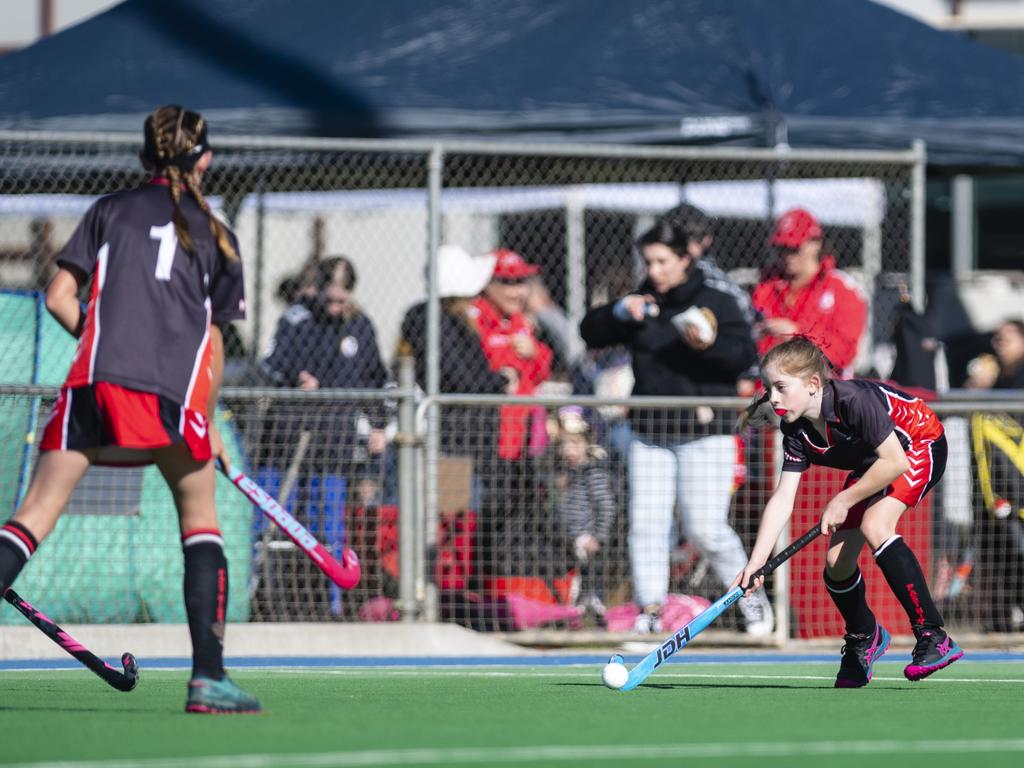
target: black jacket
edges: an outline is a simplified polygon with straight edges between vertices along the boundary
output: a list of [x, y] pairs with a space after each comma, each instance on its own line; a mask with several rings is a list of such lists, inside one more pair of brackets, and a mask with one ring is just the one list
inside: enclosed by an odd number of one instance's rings
[[[389, 384], [389, 373], [381, 359], [374, 328], [369, 318], [360, 313], [346, 319], [333, 320], [294, 304], [279, 321], [270, 350], [261, 363], [261, 372], [280, 387], [298, 387], [300, 371], [305, 371], [318, 379], [320, 388], [383, 389]], [[261, 447], [261, 461], [287, 466], [302, 431], [309, 431], [312, 439], [307, 455], [319, 470], [345, 475], [351, 465], [362, 465], [370, 459], [365, 439], [359, 435], [359, 423], [365, 420], [371, 428], [385, 428], [390, 416], [388, 404], [383, 399], [374, 401], [321, 401], [276, 403], [268, 415]]]
[[[504, 394], [509, 380], [502, 374], [492, 370], [484, 352], [480, 338], [464, 320], [443, 310], [440, 314], [439, 392], [445, 394]], [[469, 454], [481, 459], [494, 459], [497, 454], [496, 439], [498, 427], [497, 409], [493, 407], [465, 406], [447, 406], [442, 409], [440, 448], [444, 454]], [[411, 307], [406, 313], [401, 326], [402, 342], [400, 347], [413, 356], [415, 361], [417, 382], [421, 388], [426, 389], [426, 303], [420, 303]]]
[[[751, 327], [734, 298], [707, 284], [700, 270], [693, 270], [687, 281], [663, 294], [657, 294], [646, 280], [635, 292], [654, 296], [660, 310], [658, 317], [649, 317], [640, 323], [620, 320], [613, 315], [614, 303], [589, 311], [581, 323], [581, 334], [588, 347], [595, 349], [624, 343], [631, 351], [635, 382], [632, 394], [656, 396], [735, 396], [737, 378], [757, 361]], [[678, 411], [631, 409], [632, 427], [643, 437], [660, 442], [682, 438], [729, 433], [734, 414], [715, 409], [715, 418], [709, 423], [699, 423], [691, 410]], [[714, 344], [706, 350], [696, 350], [686, 344], [671, 320], [692, 306], [710, 309], [717, 321], [717, 335]]]
[[[439, 326], [441, 345], [439, 360], [439, 392], [444, 393], [504, 394], [509, 381], [505, 376], [492, 370], [484, 352], [480, 338], [463, 320], [441, 309]], [[401, 336], [415, 360], [417, 381], [425, 390], [426, 382], [426, 303], [420, 303], [410, 307], [402, 321]]]

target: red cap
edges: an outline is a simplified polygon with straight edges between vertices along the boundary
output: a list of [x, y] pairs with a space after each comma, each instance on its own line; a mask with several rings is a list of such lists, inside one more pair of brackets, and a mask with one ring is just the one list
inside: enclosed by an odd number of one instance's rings
[[796, 208], [788, 211], [778, 219], [770, 244], [790, 248], [797, 248], [809, 239], [822, 239], [822, 230], [818, 222], [812, 214], [803, 208]]
[[517, 252], [507, 249], [497, 249], [490, 254], [496, 257], [496, 262], [492, 276], [495, 280], [520, 280], [539, 274], [540, 267], [529, 263]]

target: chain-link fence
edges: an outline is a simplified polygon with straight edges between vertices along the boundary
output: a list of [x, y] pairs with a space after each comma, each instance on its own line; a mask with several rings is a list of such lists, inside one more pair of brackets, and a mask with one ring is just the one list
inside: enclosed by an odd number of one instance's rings
[[1019, 399], [995, 392], [988, 401], [937, 403], [936, 408], [946, 429], [950, 451], [948, 469], [933, 507], [932, 550], [932, 588], [949, 623], [996, 632], [1024, 632], [1024, 448], [1024, 418]]
[[[643, 605], [660, 603], [683, 617], [719, 592], [740, 551], [747, 551], [776, 472], [777, 450], [766, 436], [731, 437], [739, 372], [694, 364], [711, 388], [664, 392], [636, 387], [631, 345], [595, 331], [580, 334], [580, 321], [628, 293], [650, 291], [650, 274], [637, 240], [668, 212], [700, 245], [700, 280], [741, 307], [736, 319], [724, 307], [708, 321], [750, 363], [787, 291], [803, 298], [800, 330], [827, 344], [843, 335], [856, 371], [886, 375], [892, 362], [883, 354], [902, 313], [901, 287], [919, 301], [923, 284], [923, 153], [822, 153], [773, 150], [501, 146], [310, 140], [220, 139], [213, 137], [216, 155], [202, 188], [237, 233], [246, 273], [248, 318], [228, 332], [224, 424], [235, 458], [329, 547], [352, 545], [364, 560], [364, 582], [352, 593], [338, 593], [230, 487], [217, 492], [233, 569], [234, 618], [343, 620], [440, 617], [491, 630], [640, 628]], [[38, 426], [66, 369], [74, 345], [46, 315], [40, 299], [63, 243], [95, 197], [142, 182], [138, 137], [0, 134], [0, 357], [3, 363], [3, 501], [11, 510], [27, 484]], [[83, 583], [93, 589], [114, 548], [126, 562], [108, 567], [111, 595], [132, 595], [115, 614], [106, 615], [62, 583], [32, 597], [64, 620], [170, 620], [180, 610], [168, 502], [153, 469], [91, 474], [59, 531]], [[780, 635], [818, 636], [834, 630], [834, 612], [822, 603], [818, 558], [806, 553], [775, 578], [771, 591]], [[963, 531], [940, 524], [952, 480], [929, 508], [906, 523], [937, 583], [950, 576], [944, 598], [966, 594], [962, 575], [990, 544], [950, 548]], [[821, 231], [820, 261], [843, 271], [804, 295], [787, 261], [800, 245], [777, 219], [794, 207], [807, 210]], [[413, 407], [407, 389], [394, 391], [400, 355], [412, 356], [414, 385], [432, 396], [416, 424], [399, 427], [398, 402]], [[793, 535], [807, 525], [835, 478], [815, 476], [793, 522]], [[759, 637], [770, 616], [764, 605], [750, 603], [721, 623]], [[973, 537], [983, 509], [1006, 510], [976, 482], [966, 496]], [[950, 615], [972, 626], [1010, 627], [1018, 615], [1008, 606], [1002, 623], [957, 603]], [[836, 309], [844, 285], [864, 308], [861, 324]], [[639, 409], [636, 395], [716, 393], [712, 399], [655, 401]], [[164, 566], [175, 592], [149, 594], [155, 564]], [[976, 476], [974, 448], [956, 460], [957, 476]], [[403, 519], [416, 540], [401, 542]]]
[[[341, 592], [226, 480], [218, 483], [217, 504], [231, 570], [230, 619], [261, 621], [384, 621], [437, 619], [544, 642], [596, 641], [667, 631], [689, 619], [722, 593], [745, 561], [781, 464], [777, 431], [716, 434], [715, 423], [732, 423], [743, 403], [735, 398], [505, 398], [447, 395], [420, 401], [417, 429], [409, 413], [419, 396], [408, 388], [391, 391], [406, 408], [403, 428], [390, 418], [386, 449], [374, 455], [364, 434], [344, 435], [340, 427], [369, 409], [392, 407], [372, 391], [304, 393], [291, 390], [234, 390], [225, 394], [217, 420], [232, 460], [286, 507], [335, 556], [350, 545], [362, 559], [363, 577], [357, 589]], [[1024, 626], [1024, 411], [1011, 402], [936, 402], [949, 442], [949, 462], [942, 483], [900, 523], [900, 532], [918, 556], [947, 624], [961, 631], [1020, 632]], [[172, 500], [158, 471], [150, 469], [92, 469], [74, 494], [67, 512], [19, 581], [19, 588], [61, 621], [182, 622], [180, 549]], [[841, 621], [821, 582], [825, 542], [820, 539], [772, 576], [766, 591], [771, 604], [751, 600], [715, 623], [716, 633], [760, 643], [841, 635]], [[0, 502], [10, 509], [23, 493], [35, 455], [31, 434], [52, 405], [54, 388], [5, 386], [0, 391]], [[805, 476], [782, 544], [816, 524], [823, 506], [841, 487], [846, 473], [812, 467]], [[908, 631], [901, 608], [865, 549], [861, 558], [870, 604], [881, 621], [898, 633]], [[526, 426], [526, 450], [520, 457], [501, 457], [501, 437], [517, 422]], [[430, 433], [438, 434], [438, 453], [427, 454]]]
[[[737, 399], [579, 398], [558, 404], [545, 398], [515, 399], [444, 395], [438, 404], [439, 453], [425, 467], [427, 487], [435, 483], [436, 494], [425, 494], [427, 529], [438, 532], [430, 550], [436, 553], [432, 584], [439, 617], [484, 630], [518, 632], [540, 629], [591, 630], [623, 634], [659, 632], [684, 623], [721, 594], [743, 566], [774, 477], [772, 444], [732, 433], [741, 406]], [[772, 609], [762, 597], [742, 600], [739, 609], [716, 625], [766, 639], [772, 635]], [[501, 444], [521, 426], [525, 450], [518, 456], [502, 455]], [[423, 402], [420, 414], [430, 412], [430, 401]]]
[[[559, 319], [572, 329], [591, 305], [617, 298], [640, 285], [644, 266], [633, 242], [658, 216], [684, 203], [695, 206], [712, 219], [704, 254], [747, 291], [776, 274], [781, 264], [770, 242], [776, 217], [797, 206], [812, 212], [823, 230], [823, 253], [851, 278], [870, 304], [866, 328], [850, 329], [860, 371], [881, 365], [870, 353], [891, 337], [900, 284], [923, 287], [923, 276], [912, 262], [922, 244], [915, 241], [914, 204], [922, 205], [915, 175], [924, 166], [922, 152], [887, 153], [441, 145], [307, 140], [213, 139], [217, 154], [202, 187], [238, 235], [246, 273], [249, 315], [228, 337], [232, 383], [250, 384], [287, 371], [261, 370], [256, 363], [323, 301], [318, 290], [327, 277], [316, 269], [331, 255], [348, 259], [343, 285], [350, 289], [343, 315], [352, 326], [342, 336], [360, 342], [345, 348], [356, 371], [389, 362], [401, 338], [405, 310], [426, 296], [426, 255], [441, 243], [454, 243], [477, 255], [499, 247], [516, 250], [540, 272], [526, 287], [526, 299], [553, 356], [547, 380], [565, 384], [581, 364], [579, 340], [555, 330]], [[55, 257], [88, 206], [99, 196], [140, 183], [146, 177], [136, 159], [142, 137], [3, 133], [0, 142], [0, 286], [41, 290], [53, 274]], [[358, 372], [338, 386], [377, 386], [375, 370], [363, 382]]]

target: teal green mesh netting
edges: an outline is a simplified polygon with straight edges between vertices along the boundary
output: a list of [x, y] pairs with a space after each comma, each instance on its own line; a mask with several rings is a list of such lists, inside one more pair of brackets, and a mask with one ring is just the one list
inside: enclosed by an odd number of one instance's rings
[[[57, 525], [17, 580], [17, 589], [24, 597], [59, 622], [94, 623], [185, 622], [182, 588], [183, 564], [176, 514], [170, 493], [156, 467], [123, 470], [91, 469]], [[44, 311], [42, 295], [32, 292], [0, 291], [0, 384], [62, 384], [75, 350], [75, 341]], [[41, 435], [51, 402], [29, 397], [0, 395], [0, 520], [10, 516], [25, 489], [35, 457], [34, 442]], [[246, 621], [249, 612], [247, 589], [251, 552], [250, 535], [253, 507], [228, 482], [218, 479], [216, 501], [229, 567], [230, 589], [228, 613], [229, 621]], [[219, 408], [215, 417], [232, 462], [243, 463], [242, 451], [230, 420]], [[0, 625], [25, 621], [5, 603], [0, 611]]]

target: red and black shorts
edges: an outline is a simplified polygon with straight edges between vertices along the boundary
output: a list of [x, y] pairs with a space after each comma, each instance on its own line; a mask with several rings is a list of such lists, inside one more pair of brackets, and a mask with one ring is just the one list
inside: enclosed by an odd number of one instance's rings
[[[941, 435], [937, 440], [911, 443], [906, 452], [911, 468], [885, 489], [849, 508], [847, 519], [839, 529], [852, 529], [859, 528], [864, 514], [868, 508], [883, 498], [892, 497], [906, 504], [909, 509], [916, 507], [924, 497], [940, 480], [945, 470], [947, 458], [947, 444], [945, 436]], [[844, 490], [861, 478], [863, 472], [855, 472], [848, 476], [844, 484]]]
[[148, 451], [177, 444], [185, 445], [196, 462], [205, 462], [212, 458], [207, 419], [203, 414], [186, 408], [164, 396], [130, 389], [106, 381], [74, 388], [64, 387], [49, 416], [40, 445], [40, 451], [59, 450], [120, 449], [101, 453], [95, 464], [134, 465], [153, 463]]

